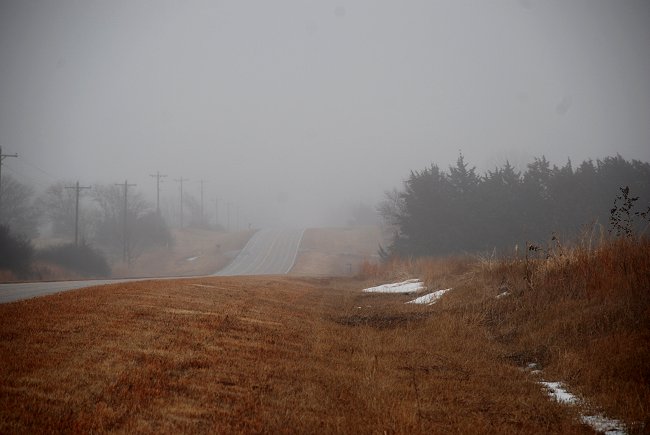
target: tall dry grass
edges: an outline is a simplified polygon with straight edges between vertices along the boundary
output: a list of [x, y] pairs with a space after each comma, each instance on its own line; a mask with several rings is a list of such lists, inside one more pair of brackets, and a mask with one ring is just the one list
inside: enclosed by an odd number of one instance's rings
[[[366, 264], [362, 269], [362, 278], [373, 282], [381, 280], [420, 277], [432, 288], [456, 287], [458, 291], [448, 294], [447, 310], [479, 320], [475, 326], [483, 330], [486, 340], [498, 345], [504, 359], [521, 367], [533, 362], [542, 367], [545, 377], [565, 382], [587, 401], [583, 406], [624, 420], [632, 432], [650, 430], [650, 240], [646, 238], [599, 239], [597, 243], [590, 236], [566, 247], [555, 238], [545, 247], [531, 246], [527, 251], [508, 258], [469, 258], [400, 260], [396, 259], [381, 265]], [[508, 296], [496, 298], [503, 292]]]
[[[74, 432], [190, 433], [593, 433], [578, 421], [577, 410], [550, 401], [532, 375], [520, 369], [530, 361], [540, 364], [545, 380], [561, 380], [588, 402], [585, 406], [623, 420], [632, 433], [648, 431], [650, 394], [648, 384], [650, 317], [648, 301], [650, 246], [647, 240], [608, 241], [595, 248], [564, 247], [551, 257], [539, 251], [533, 256], [486, 262], [473, 258], [419, 259], [365, 268], [365, 277], [354, 279], [254, 277], [210, 278], [179, 281], [141, 282], [79, 290], [0, 306], [0, 433]], [[431, 289], [454, 287], [432, 307], [404, 304], [414, 296], [361, 293], [365, 284], [412, 277], [422, 277]], [[506, 290], [509, 296], [495, 298]]]
[[501, 358], [500, 344], [486, 339], [480, 315], [454, 298], [429, 308], [404, 304], [404, 297], [360, 293], [357, 281], [320, 279], [218, 278], [182, 281], [144, 282], [82, 290], [0, 306], [0, 433], [70, 432], [75, 433], [446, 433], [589, 433], [568, 410], [550, 401], [520, 370]]

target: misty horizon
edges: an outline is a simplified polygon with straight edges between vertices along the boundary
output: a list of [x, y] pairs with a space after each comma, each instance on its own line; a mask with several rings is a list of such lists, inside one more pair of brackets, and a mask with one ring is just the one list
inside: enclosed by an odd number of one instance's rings
[[508, 161], [521, 170], [535, 157], [544, 156], [557, 165], [620, 154], [627, 159], [650, 160], [650, 43], [650, 5], [644, 1], [547, 3], [531, 1], [475, 2], [292, 2], [243, 4], [239, 2], [56, 2], [5, 1], [0, 6], [0, 145], [4, 153], [18, 153], [20, 158], [5, 160], [2, 172], [42, 191], [57, 181], [80, 181], [82, 185], [130, 183], [155, 205], [155, 172], [167, 175], [161, 191], [161, 204], [177, 203], [179, 185], [174, 179], [188, 178], [183, 191], [200, 198], [200, 180], [204, 180], [205, 209], [213, 213], [215, 198], [219, 198], [222, 224], [227, 201], [240, 208], [242, 224], [258, 227], [288, 224], [308, 226], [345, 224], [345, 208], [361, 203], [374, 207], [387, 189], [400, 188], [412, 169], [417, 171], [433, 163], [443, 168], [453, 164], [461, 151], [480, 174]]

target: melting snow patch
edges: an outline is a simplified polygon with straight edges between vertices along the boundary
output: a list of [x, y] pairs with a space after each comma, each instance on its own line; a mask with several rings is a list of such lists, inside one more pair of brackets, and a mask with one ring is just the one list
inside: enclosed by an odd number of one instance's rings
[[504, 291], [506, 292], [502, 292], [495, 297], [499, 299], [507, 296], [510, 294], [508, 291]]
[[186, 259], [186, 261], [191, 262], [199, 258], [198, 256], [193, 256], [195, 257], [190, 257]]
[[526, 367], [523, 370], [527, 371], [532, 374], [537, 375], [537, 374], [541, 374], [541, 371], [539, 366], [537, 363], [531, 362], [532, 363], [528, 363]]
[[621, 422], [617, 420], [607, 418], [601, 415], [596, 415], [594, 416], [582, 416], [581, 418], [582, 422], [592, 427], [595, 431], [604, 433], [608, 435], [622, 435], [626, 434], [625, 430]]
[[447, 289], [439, 290], [419, 297], [406, 303], [421, 304], [433, 305], [440, 297], [452, 288]]
[[[624, 425], [619, 420], [609, 419], [601, 415], [594, 415], [590, 416], [580, 415], [581, 420], [584, 424], [588, 425], [597, 432], [604, 433], [608, 435], [625, 435], [626, 433]], [[580, 399], [563, 388], [561, 382], [539, 382], [547, 389], [549, 396], [550, 396], [560, 403], [570, 405], [575, 405], [580, 403]]]
[[401, 282], [389, 284], [385, 284], [374, 287], [364, 289], [363, 292], [386, 293], [413, 293], [421, 290], [425, 288], [423, 283], [418, 279], [413, 279]]
[[549, 396], [553, 397], [557, 401], [564, 404], [576, 404], [579, 402], [576, 396], [575, 396], [564, 389], [561, 382], [540, 382], [548, 391]]

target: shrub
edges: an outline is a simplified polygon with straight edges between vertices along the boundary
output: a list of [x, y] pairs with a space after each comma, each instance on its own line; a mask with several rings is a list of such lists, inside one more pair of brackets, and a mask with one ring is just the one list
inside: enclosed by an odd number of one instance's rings
[[13, 235], [7, 225], [0, 225], [0, 269], [5, 269], [10, 271], [18, 277], [23, 278], [28, 277], [31, 271], [31, 266], [34, 250], [29, 240], [25, 237]]
[[85, 276], [98, 276], [103, 277], [109, 275], [111, 271], [107, 261], [103, 254], [89, 245], [84, 243], [80, 245], [68, 244], [46, 248], [38, 252], [37, 257], [41, 260], [56, 264], [70, 270]]

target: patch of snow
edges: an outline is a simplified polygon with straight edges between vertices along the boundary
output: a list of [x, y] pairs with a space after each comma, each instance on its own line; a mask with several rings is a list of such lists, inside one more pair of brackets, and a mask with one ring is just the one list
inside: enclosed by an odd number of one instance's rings
[[401, 282], [381, 285], [364, 289], [363, 288], [363, 292], [378, 293], [412, 293], [425, 289], [424, 284], [418, 279], [411, 279]]
[[527, 365], [523, 370], [535, 375], [541, 374], [542, 372], [538, 364], [533, 362], [527, 364]]
[[545, 382], [543, 381], [539, 383], [544, 386], [547, 390], [549, 395], [550, 396], [560, 403], [567, 404], [575, 404], [579, 403], [578, 398], [564, 389], [561, 382]]
[[186, 259], [186, 261], [190, 262], [195, 260], [199, 258], [199, 256], [193, 256], [195, 257], [190, 257]]
[[510, 293], [508, 291], [504, 291], [506, 292], [503, 292], [497, 295], [496, 298], [502, 298], [509, 295]]
[[582, 422], [592, 427], [595, 431], [604, 433], [608, 435], [625, 435], [626, 433], [625, 428], [619, 420], [609, 419], [601, 415], [595, 415], [593, 416], [581, 416]]
[[431, 305], [437, 302], [437, 300], [441, 297], [452, 288], [440, 290], [419, 297], [406, 303], [420, 304], [424, 304]]
[[[584, 424], [588, 425], [597, 432], [606, 434], [607, 435], [625, 435], [626, 433], [624, 425], [618, 420], [608, 418], [601, 415], [594, 415], [590, 416], [580, 415], [581, 420]], [[548, 394], [560, 403], [571, 405], [575, 405], [581, 402], [579, 398], [564, 389], [561, 382], [540, 382], [547, 390]]]

